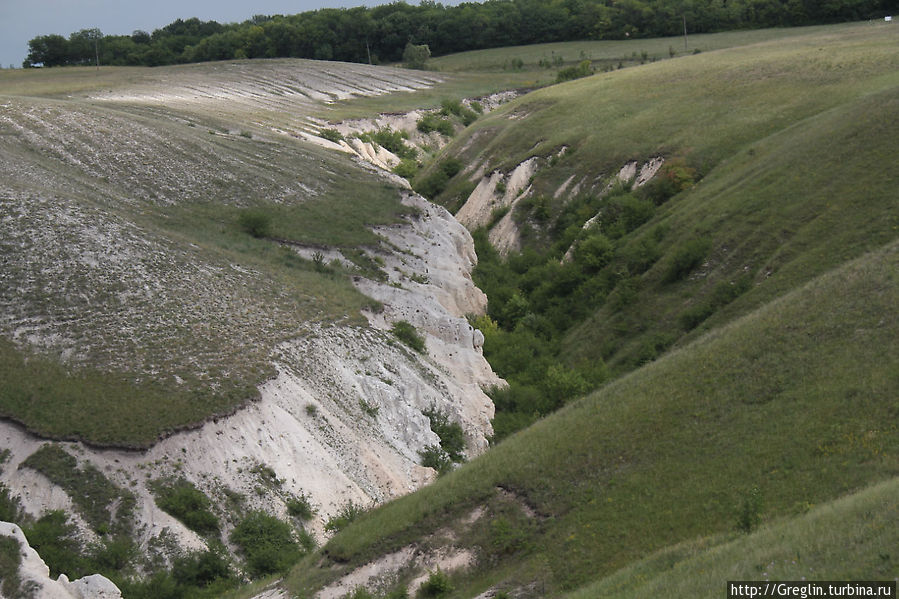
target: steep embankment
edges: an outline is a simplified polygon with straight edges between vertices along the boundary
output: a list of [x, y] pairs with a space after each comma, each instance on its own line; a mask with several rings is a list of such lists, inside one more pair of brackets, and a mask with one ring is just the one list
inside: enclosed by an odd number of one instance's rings
[[[462, 427], [468, 455], [481, 453], [491, 430], [492, 404], [480, 389], [497, 382], [464, 315], [484, 311], [486, 299], [469, 278], [476, 259], [470, 236], [445, 210], [427, 203], [364, 164], [295, 137], [317, 128], [309, 107], [355, 94], [378, 94], [430, 85], [436, 78], [401, 70], [305, 61], [257, 61], [150, 70], [101, 92], [79, 88], [78, 98], [0, 96], [0, 220], [3, 267], [0, 278], [0, 411], [8, 419], [0, 424], [5, 453], [0, 479], [33, 518], [55, 508], [67, 511], [79, 529], [82, 548], [112, 531], [130, 530], [145, 552], [173, 535], [176, 545], [198, 548], [226, 534], [247, 512], [260, 507], [283, 518], [291, 501], [303, 497], [316, 513], [305, 527], [320, 535], [330, 517], [349, 505], [365, 507], [414, 490], [435, 476], [421, 464], [421, 451], [440, 442], [424, 412], [437, 410]], [[222, 529], [206, 539], [158, 507], [160, 489], [182, 478], [208, 496]], [[411, 321], [426, 343], [422, 354], [408, 349], [389, 329], [399, 320]], [[99, 500], [86, 499], [78, 481], [92, 480], [105, 489]], [[38, 451], [49, 437], [75, 460], [56, 450]], [[60, 73], [58, 96], [72, 83], [70, 72]]]

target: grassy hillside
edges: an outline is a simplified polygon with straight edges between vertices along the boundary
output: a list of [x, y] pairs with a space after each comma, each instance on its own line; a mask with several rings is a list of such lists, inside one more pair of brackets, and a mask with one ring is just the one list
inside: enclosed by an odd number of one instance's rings
[[[490, 296], [489, 314], [496, 323], [478, 322], [488, 332], [485, 353], [497, 372], [513, 382], [510, 392], [494, 394], [499, 414], [494, 425], [500, 437], [589, 388], [654, 359], [668, 350], [759, 306], [815, 276], [896, 237], [899, 230], [894, 211], [897, 175], [886, 167], [895, 142], [898, 79], [893, 27], [868, 23], [773, 32], [757, 42], [596, 75], [535, 91], [478, 120], [447, 148], [437, 165], [423, 171], [415, 181], [422, 189], [440, 166], [456, 159], [467, 165], [435, 199], [457, 210], [490, 172], [501, 179], [486, 202], [493, 215], [479, 234], [481, 262], [474, 279]], [[616, 177], [628, 162], [638, 167], [654, 160], [665, 160], [656, 178], [638, 189]], [[535, 158], [536, 170], [518, 197], [504, 197], [515, 167]], [[516, 248], [505, 259], [490, 250], [489, 242]]]
[[899, 480], [894, 478], [820, 506], [812, 507], [808, 513], [774, 522], [747, 536], [726, 535], [690, 541], [662, 551], [623, 569], [597, 583], [566, 596], [567, 599], [589, 599], [597, 597], [642, 597], [663, 595], [682, 597], [720, 597], [725, 580], [819, 580], [826, 576], [836, 580], [892, 580], [897, 574], [897, 566], [890, 554], [899, 541], [899, 527], [894, 526], [899, 514]]
[[[739, 528], [746, 512], [765, 521], [787, 517], [894, 475], [899, 467], [899, 431], [895, 423], [899, 381], [893, 367], [899, 357], [899, 322], [892, 307], [899, 301], [899, 247], [895, 242], [812, 281], [802, 287], [601, 389], [503, 442], [481, 458], [415, 494], [381, 508], [339, 534], [324, 547], [321, 567], [297, 571], [288, 586], [302, 595], [325, 579], [410, 543], [437, 543], [448, 534], [435, 532], [448, 525], [456, 530], [454, 545], [472, 548], [478, 557], [472, 572], [454, 578], [454, 597], [472, 596], [492, 586], [525, 590], [523, 596], [546, 596], [528, 586], [536, 582], [551, 596], [593, 582], [663, 548], [703, 536], [726, 533]], [[463, 523], [472, 510], [484, 504], [487, 512], [473, 524]], [[815, 569], [825, 578], [842, 570]], [[896, 572], [895, 555], [885, 567]], [[751, 502], [756, 488], [761, 502]]]
[[[472, 597], [491, 589], [514, 597], [644, 595], [663, 586], [702, 596], [719, 595], [727, 578], [758, 578], [766, 568], [812, 578], [895, 577], [899, 571], [887, 529], [896, 505], [886, 501], [899, 470], [899, 430], [895, 425], [899, 321], [893, 308], [899, 298], [899, 225], [895, 213], [897, 177], [888, 167], [899, 129], [899, 80], [892, 28], [868, 24], [796, 31], [779, 39], [607, 73], [533, 92], [476, 122], [444, 151], [468, 165], [436, 199], [457, 208], [481, 174], [498, 168], [505, 175], [530, 156], [542, 159], [529, 191], [512, 211], [525, 250], [504, 260], [485, 251], [476, 281], [486, 282], [492, 311], [504, 332], [487, 331], [486, 355], [529, 375], [527, 400], [539, 406], [555, 384], [580, 389], [590, 370], [608, 363], [605, 386], [497, 444], [488, 454], [420, 491], [361, 518], [295, 571], [286, 586], [302, 597], [362, 565], [410, 546], [427, 555], [470, 551], [474, 565], [450, 576], [448, 597]], [[627, 161], [646, 162], [661, 155], [667, 162], [656, 182], [640, 190], [609, 183]], [[842, 524], [833, 537], [815, 538], [808, 528], [837, 518]], [[407, 585], [415, 575], [406, 569], [374, 595]], [[842, 543], [858, 543], [860, 550], [839, 558]], [[581, 225], [597, 214], [599, 224], [584, 232]], [[562, 258], [573, 245], [573, 260]]]
[[[408, 210], [401, 205], [399, 188], [337, 154], [297, 139], [268, 132], [252, 119], [288, 102], [272, 89], [291, 76], [326, 95], [336, 84], [305, 63], [262, 63], [253, 80], [245, 72], [217, 74], [224, 66], [135, 73], [135, 69], [100, 71], [98, 81], [86, 70], [44, 70], [14, 89], [19, 94], [86, 93], [87, 97], [50, 98], [11, 94], [0, 99], [0, 221], [4, 267], [0, 279], [0, 415], [13, 418], [39, 434], [55, 438], [80, 439], [99, 445], [147, 446], [163, 435], [233, 410], [257, 395], [256, 385], [273, 375], [271, 352], [283, 340], [303, 335], [304, 322], [364, 323], [359, 310], [374, 303], [353, 288], [349, 275], [378, 276], [378, 267], [358, 250], [379, 243], [369, 226], [394, 222]], [[312, 246], [342, 248], [356, 266], [336, 267], [305, 260], [277, 239]], [[303, 120], [309, 101], [295, 103], [283, 122]], [[226, 74], [243, 80], [225, 93], [214, 94], [213, 84], [226, 85]], [[348, 69], [345, 80], [363, 79], [368, 75]], [[385, 82], [369, 79], [372, 90]], [[103, 90], [88, 91], [100, 82]]]

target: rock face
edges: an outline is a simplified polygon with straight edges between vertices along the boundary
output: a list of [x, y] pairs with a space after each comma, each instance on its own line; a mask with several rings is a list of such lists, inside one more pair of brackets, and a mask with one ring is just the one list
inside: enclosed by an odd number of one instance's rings
[[[65, 575], [60, 575], [56, 581], [51, 578], [49, 569], [35, 550], [30, 547], [22, 531], [17, 525], [6, 522], [0, 522], [0, 537], [10, 537], [18, 543], [21, 561], [18, 568], [19, 588], [20, 593], [33, 599], [121, 599], [122, 595], [116, 585], [106, 578], [97, 574], [84, 577], [70, 582]], [[14, 595], [5, 599], [15, 599], [19, 595]], [[4, 597], [0, 591], [0, 598]]]

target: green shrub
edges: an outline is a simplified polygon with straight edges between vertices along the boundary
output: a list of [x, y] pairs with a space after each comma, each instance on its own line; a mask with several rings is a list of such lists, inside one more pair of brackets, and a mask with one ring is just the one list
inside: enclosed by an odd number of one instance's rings
[[413, 159], [402, 159], [393, 169], [393, 173], [394, 173], [408, 180], [412, 180], [418, 172], [419, 168], [418, 162]]
[[222, 546], [218, 546], [204, 551], [192, 552], [175, 559], [172, 565], [171, 575], [179, 585], [191, 587], [206, 588], [215, 583], [229, 582], [231, 587], [236, 584], [236, 580], [231, 570], [230, 563]]
[[284, 572], [292, 566], [303, 554], [300, 547], [293, 537], [291, 526], [261, 511], [254, 511], [247, 515], [231, 532], [230, 539], [239, 548], [245, 559], [246, 568], [249, 575], [254, 578], [269, 574]]
[[59, 574], [64, 573], [72, 580], [88, 573], [85, 569], [86, 563], [79, 550], [80, 546], [74, 526], [68, 522], [68, 517], [62, 510], [55, 510], [45, 514], [30, 526], [23, 527], [23, 531], [31, 547], [37, 551], [50, 569], [51, 577], [56, 578]]
[[421, 459], [421, 465], [432, 468], [437, 471], [438, 475], [442, 475], [452, 470], [452, 461], [446, 452], [438, 445], [431, 445], [419, 452]]
[[711, 248], [711, 240], [704, 237], [691, 239], [676, 249], [668, 266], [664, 278], [666, 282], [674, 282], [684, 278], [697, 267], [703, 263]]
[[577, 64], [579, 65], [563, 68], [557, 74], [556, 79], [556, 83], [559, 83], [576, 79], [588, 76], [593, 73], [592, 62], [589, 60], [584, 60]]
[[628, 271], [632, 275], [638, 275], [647, 271], [661, 256], [661, 251], [657, 242], [652, 236], [647, 236], [637, 242], [626, 245], [617, 251], [616, 255], [622, 259]]
[[397, 321], [391, 329], [392, 334], [403, 343], [418, 353], [424, 353], [426, 349], [424, 338], [420, 335], [412, 324], [407, 321]]
[[403, 54], [403, 61], [405, 68], [424, 70], [427, 62], [431, 55], [428, 45], [416, 45], [409, 42], [405, 47]]
[[454, 177], [457, 173], [461, 171], [464, 165], [463, 165], [462, 161], [457, 158], [452, 157], [440, 162], [439, 169], [446, 174], [448, 178]]
[[435, 407], [432, 407], [423, 413], [429, 420], [431, 430], [440, 438], [440, 447], [453, 462], [460, 462], [464, 459], [463, 454], [465, 447], [464, 431], [459, 424], [449, 420], [449, 416]]
[[0, 595], [7, 597], [15, 597], [24, 596], [21, 592], [21, 580], [19, 576], [19, 570], [22, 556], [18, 542], [13, 537], [0, 537]]
[[321, 137], [335, 143], [339, 143], [340, 141], [344, 140], [344, 136], [337, 130], [332, 128], [327, 128], [325, 129], [321, 129], [318, 134]]
[[655, 212], [655, 205], [649, 198], [640, 198], [630, 193], [626, 193], [610, 198], [608, 209], [603, 215], [613, 223], [609, 227], [615, 229], [614, 233], [610, 232], [611, 237], [618, 238], [637, 229], [641, 225], [651, 219]]
[[423, 179], [414, 183], [413, 188], [416, 192], [429, 199], [433, 199], [445, 190], [449, 180], [449, 178], [443, 170], [438, 169]]
[[753, 531], [761, 523], [762, 501], [761, 492], [758, 487], [753, 487], [743, 498], [738, 513], [736, 526], [738, 530], [747, 534]]
[[304, 521], [309, 520], [313, 517], [315, 510], [312, 506], [308, 497], [304, 494], [303, 494], [289, 498], [286, 502], [286, 507], [289, 515]]
[[121, 571], [128, 567], [138, 556], [138, 548], [132, 538], [122, 535], [108, 537], [101, 542], [92, 546], [90, 553], [90, 568], [105, 572], [112, 571]]
[[445, 99], [441, 101], [441, 109], [440, 114], [444, 116], [448, 116], [452, 115], [461, 116], [463, 109], [462, 103], [458, 100]]
[[155, 500], [159, 508], [181, 521], [185, 526], [201, 535], [213, 535], [219, 533], [219, 522], [217, 518], [210, 510], [211, 503], [208, 497], [191, 483], [183, 478], [173, 482], [157, 481], [152, 487], [156, 496]]
[[238, 215], [238, 224], [241, 230], [250, 235], [256, 238], [263, 238], [268, 237], [271, 233], [271, 217], [264, 212], [258, 209], [245, 209]]
[[614, 255], [614, 248], [612, 243], [605, 235], [601, 234], [594, 234], [579, 242], [575, 248], [573, 254], [573, 259], [575, 263], [583, 268], [586, 272], [593, 273], [597, 272], [609, 263], [612, 259]]
[[438, 569], [437, 571], [431, 572], [427, 580], [423, 583], [419, 589], [417, 596], [423, 598], [437, 598], [445, 596], [452, 592], [453, 587], [447, 575]]
[[451, 121], [445, 118], [441, 118], [435, 114], [426, 114], [418, 120], [416, 126], [419, 131], [426, 134], [436, 131], [447, 137], [452, 137], [454, 133], [454, 129]]
[[405, 143], [408, 136], [405, 132], [395, 130], [389, 127], [383, 127], [375, 131], [371, 131], [358, 135], [360, 139], [379, 145], [402, 159], [415, 159], [417, 156], [417, 151]]
[[325, 530], [331, 532], [336, 532], [343, 529], [353, 521], [365, 511], [363, 507], [349, 500], [347, 503], [343, 505], [336, 515], [329, 519], [325, 526]]
[[22, 506], [18, 498], [11, 495], [9, 489], [0, 484], [0, 521], [11, 522], [17, 522], [21, 521], [23, 514]]

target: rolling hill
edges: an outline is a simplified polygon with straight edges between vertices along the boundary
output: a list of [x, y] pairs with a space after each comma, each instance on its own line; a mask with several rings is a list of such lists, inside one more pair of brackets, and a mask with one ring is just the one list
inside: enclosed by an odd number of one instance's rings
[[[474, 275], [492, 300], [488, 310], [508, 332], [485, 343], [487, 357], [527, 352], [525, 339], [539, 339], [541, 319], [568, 325], [557, 339], [558, 359], [572, 367], [605, 361], [611, 372], [597, 390], [500, 442], [485, 455], [420, 491], [366, 514], [294, 570], [285, 587], [300, 596], [439, 596], [444, 597], [649, 596], [657, 589], [680, 589], [689, 596], [720, 596], [728, 579], [770, 577], [893, 579], [899, 574], [889, 535], [897, 504], [888, 495], [897, 473], [896, 397], [897, 267], [896, 175], [885, 166], [894, 151], [899, 93], [894, 29], [880, 23], [795, 31], [792, 36], [603, 73], [529, 93], [472, 125], [416, 180], [419, 184], [452, 158], [466, 165], [434, 198], [463, 215], [487, 214], [468, 223], [480, 240], [481, 262]], [[538, 355], [523, 367], [535, 379], [545, 375]], [[809, 531], [825, 518], [835, 526], [834, 537]], [[508, 256], [491, 256], [487, 239]], [[639, 177], [654, 162], [658, 174]]]

